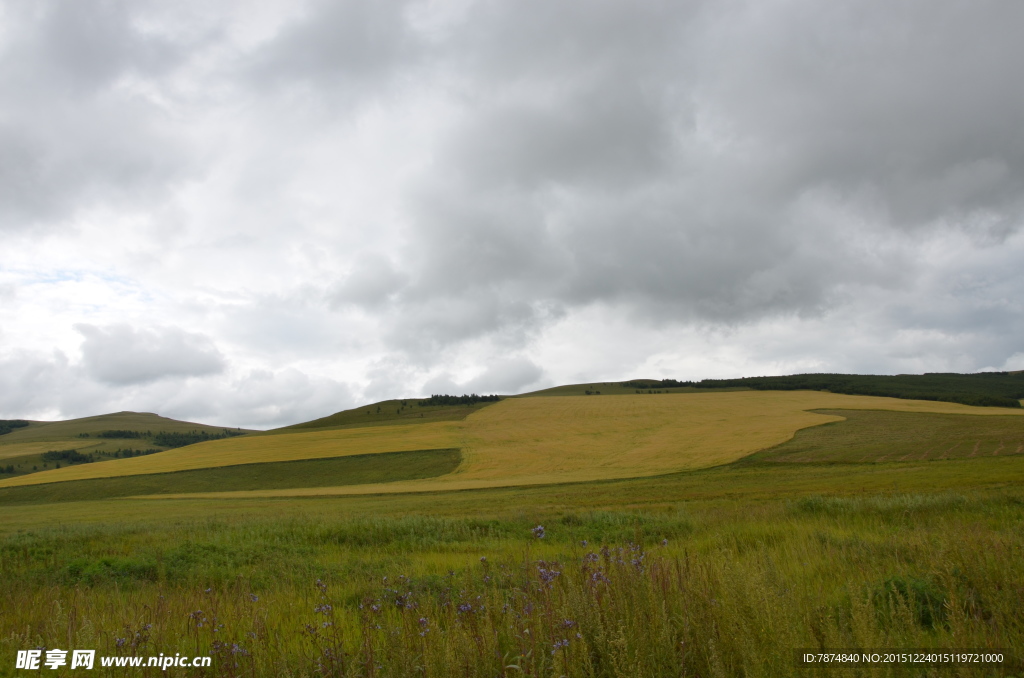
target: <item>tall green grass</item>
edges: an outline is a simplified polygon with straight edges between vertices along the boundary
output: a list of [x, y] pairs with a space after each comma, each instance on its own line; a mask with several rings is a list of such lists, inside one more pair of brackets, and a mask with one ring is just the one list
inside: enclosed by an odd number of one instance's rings
[[1024, 418], [1013, 416], [994, 416], [986, 417], [928, 413], [914, 413], [876, 410], [815, 410], [820, 413], [842, 416], [845, 420], [799, 430], [791, 440], [748, 458], [747, 462], [873, 463], [908, 461], [929, 461], [1024, 455]]
[[[11, 532], [0, 543], [0, 672], [18, 650], [32, 647], [95, 648], [103, 654], [212, 654], [215, 676], [708, 676], [875, 675], [867, 670], [800, 669], [795, 665], [793, 648], [881, 648], [1024, 647], [1024, 556], [1024, 496], [1017, 490], [934, 493], [796, 496], [781, 500], [698, 501], [644, 510], [620, 508], [574, 510], [536, 504], [489, 506], [479, 516], [391, 515], [385, 499], [379, 500], [377, 516], [346, 513], [343, 502], [306, 502], [289, 513], [223, 514], [138, 523], [74, 524]], [[1024, 670], [1016, 656], [998, 671], [971, 666], [938, 673], [902, 667], [878, 675], [1010, 675]]]

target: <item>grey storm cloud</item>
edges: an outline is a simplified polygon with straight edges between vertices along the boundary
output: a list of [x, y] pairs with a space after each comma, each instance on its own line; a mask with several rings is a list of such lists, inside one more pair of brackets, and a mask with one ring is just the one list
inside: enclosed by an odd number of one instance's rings
[[420, 56], [420, 38], [409, 28], [405, 13], [410, 2], [375, 2], [371, 0], [353, 0], [346, 2], [314, 2], [246, 59], [247, 75], [257, 88], [271, 84], [285, 89], [306, 86], [319, 88], [321, 94], [330, 95], [355, 87], [360, 88], [386, 82], [390, 76], [402, 72]]
[[129, 385], [156, 381], [161, 379], [201, 376], [222, 372], [226, 361], [209, 338], [201, 334], [188, 332], [172, 327], [136, 329], [124, 324], [102, 327], [79, 323], [75, 328], [84, 338], [81, 348], [83, 365], [89, 374], [100, 381], [115, 385]]
[[[820, 314], [854, 285], [898, 289], [927, 267], [916, 251], [921, 239], [947, 228], [967, 232], [989, 247], [1020, 228], [1024, 214], [1024, 90], [1016, 86], [1012, 64], [1024, 62], [1024, 45], [1015, 36], [1024, 14], [1020, 3], [945, 4], [903, 3], [643, 3], [639, 5], [569, 3], [530, 12], [508, 3], [474, 5], [454, 43], [460, 45], [465, 124], [455, 124], [442, 142], [431, 175], [409, 210], [415, 215], [406, 262], [414, 278], [398, 301], [407, 303], [399, 336], [418, 329], [426, 300], [443, 307], [479, 306], [477, 333], [494, 331], [545, 317], [521, 308], [571, 308], [598, 302], [621, 303], [648, 322], [746, 322], [781, 313]], [[474, 332], [463, 323], [455, 337]]]
[[443, 347], [487, 335], [525, 339], [574, 309], [597, 303], [620, 304], [631, 317], [649, 324], [708, 322], [745, 323], [780, 314], [821, 315], [861, 287], [897, 290], [928, 268], [915, 251], [921, 239], [944, 229], [965, 231], [986, 248], [1019, 231], [1024, 210], [1024, 141], [1018, 129], [1024, 102], [1010, 65], [1024, 59], [1014, 28], [1024, 16], [1018, 3], [928, 4], [907, 0], [895, 3], [636, 3], [563, 3], [526, 9], [512, 3], [472, 3], [439, 31], [418, 33], [406, 3], [317, 4], [268, 43], [256, 59], [267, 83], [315, 81], [329, 98], [332, 79], [391, 81], [404, 75], [435, 84], [454, 104], [453, 120], [437, 137], [430, 171], [403, 197], [408, 223], [396, 258], [363, 260], [327, 294], [331, 307], [359, 306], [379, 316], [393, 348]]

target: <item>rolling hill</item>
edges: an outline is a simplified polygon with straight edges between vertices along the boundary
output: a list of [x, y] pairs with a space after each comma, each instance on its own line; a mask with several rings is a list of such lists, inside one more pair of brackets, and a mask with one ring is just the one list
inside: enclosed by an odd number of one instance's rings
[[[142, 456], [67, 466], [0, 480], [0, 489], [112, 478], [137, 479], [138, 494], [153, 494], [152, 476], [162, 476], [158, 494], [200, 492], [212, 497], [211, 488], [169, 475], [225, 467], [252, 468], [256, 465], [439, 450], [460, 450], [461, 462], [435, 476], [381, 476], [372, 481], [347, 482], [338, 472], [324, 475], [319, 482], [296, 482], [291, 488], [269, 480], [241, 485], [227, 483], [212, 490], [218, 496], [268, 496], [385, 493], [534, 485], [652, 476], [729, 464], [791, 440], [799, 430], [845, 420], [839, 412], [821, 413], [813, 410], [898, 412], [937, 415], [975, 421], [992, 418], [1024, 422], [1024, 411], [941, 402], [845, 395], [813, 391], [745, 391], [642, 394], [630, 393], [612, 396], [535, 395], [420, 413], [414, 401], [390, 401], [391, 411], [376, 405], [352, 410], [302, 425], [263, 433], [212, 440]], [[115, 418], [89, 423], [97, 431], [108, 424], [151, 415], [111, 415]], [[22, 437], [32, 433], [33, 426], [17, 432]], [[426, 416], [408, 418], [406, 410]], [[136, 419], [137, 427], [154, 419]], [[372, 426], [372, 417], [387, 418]], [[35, 426], [38, 436], [47, 429]], [[70, 423], [59, 430], [73, 431]]]
[[[71, 459], [89, 458], [98, 461], [155, 453], [201, 440], [239, 436], [251, 432], [167, 418], [151, 413], [119, 412], [110, 414], [54, 422], [32, 421], [0, 435], [0, 470], [13, 468], [13, 472], [6, 475], [20, 475], [53, 468], [59, 463], [66, 467]], [[0, 471], [0, 480], [5, 474]]]
[[[477, 655], [493, 663], [464, 675], [508, 675], [510, 663], [571, 648], [582, 663], [617, 644], [628, 621], [640, 657], [664, 636], [661, 652], [674, 661], [680, 648], [723, 647], [730, 658], [685, 656], [693, 675], [756, 675], [771, 657], [770, 675], [791, 675], [794, 647], [1020, 648], [1021, 565], [1024, 471], [1024, 410], [928, 400], [733, 386], [713, 389], [647, 380], [569, 385], [489, 402], [390, 400], [270, 431], [245, 433], [133, 413], [14, 427], [0, 436], [0, 448], [51, 456], [49, 468], [0, 478], [0, 574], [8, 584], [0, 598], [0, 632], [9, 647], [97, 647], [108, 655], [195, 647], [233, 675], [286, 675], [309, 658], [360, 657], [354, 675], [376, 662], [392, 662], [395, 675], [415, 675], [425, 652], [437, 655], [435, 675], [451, 675], [454, 658]], [[64, 446], [95, 461], [53, 467]], [[643, 672], [624, 660], [621, 671], [593, 675], [679, 675], [659, 669]], [[327, 664], [314, 662], [297, 675], [320, 675]], [[110, 456], [163, 442], [149, 454]], [[533, 675], [564, 675], [547, 664]], [[476, 648], [484, 636], [502, 645]], [[1019, 676], [1024, 662], [1008, 665]]]

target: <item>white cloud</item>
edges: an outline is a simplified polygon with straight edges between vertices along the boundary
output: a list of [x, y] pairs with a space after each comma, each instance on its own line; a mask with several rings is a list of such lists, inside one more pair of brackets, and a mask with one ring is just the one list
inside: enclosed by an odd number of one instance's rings
[[127, 325], [100, 327], [78, 323], [75, 328], [84, 338], [82, 345], [83, 366], [90, 375], [100, 381], [117, 386], [146, 383], [163, 379], [202, 376], [223, 372], [225, 365], [224, 358], [208, 337], [198, 333], [190, 333], [174, 327], [135, 329]]
[[1024, 178], [1024, 94], [1017, 84], [1024, 5], [1003, 0], [922, 5], [916, 0], [853, 2], [567, 2], [547, 5], [462, 1], [252, 3], [56, 2], [2, 2], [0, 97], [8, 103], [0, 129], [0, 310], [0, 380], [16, 394], [0, 402], [8, 413], [96, 414], [93, 408], [150, 409], [231, 423], [300, 421], [366, 399], [416, 395], [421, 388], [511, 391], [554, 383], [649, 376], [704, 377], [810, 370], [871, 372], [961, 370], [1017, 364], [1023, 334]]

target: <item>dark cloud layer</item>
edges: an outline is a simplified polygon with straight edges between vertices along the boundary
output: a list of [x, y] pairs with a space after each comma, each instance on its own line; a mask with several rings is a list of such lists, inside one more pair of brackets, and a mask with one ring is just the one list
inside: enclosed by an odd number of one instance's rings
[[926, 234], [948, 229], [966, 231], [986, 247], [1020, 229], [1024, 205], [1024, 139], [1018, 130], [1024, 99], [1007, 66], [1024, 58], [1013, 30], [1024, 10], [1010, 2], [969, 8], [903, 2], [841, 5], [735, 3], [728, 8], [700, 3], [647, 3], [642, 8], [581, 3], [529, 12], [510, 4], [474, 6], [450, 41], [460, 59], [442, 62], [457, 71], [465, 117], [443, 138], [432, 173], [410, 205], [414, 220], [404, 262], [412, 274], [403, 290], [388, 289], [400, 309], [395, 336], [429, 335], [448, 342], [545, 322], [539, 308], [564, 310], [593, 303], [619, 304], [648, 322], [747, 322], [778, 314], [820, 314], [856, 285], [898, 289], [923, 270], [914, 248]]

